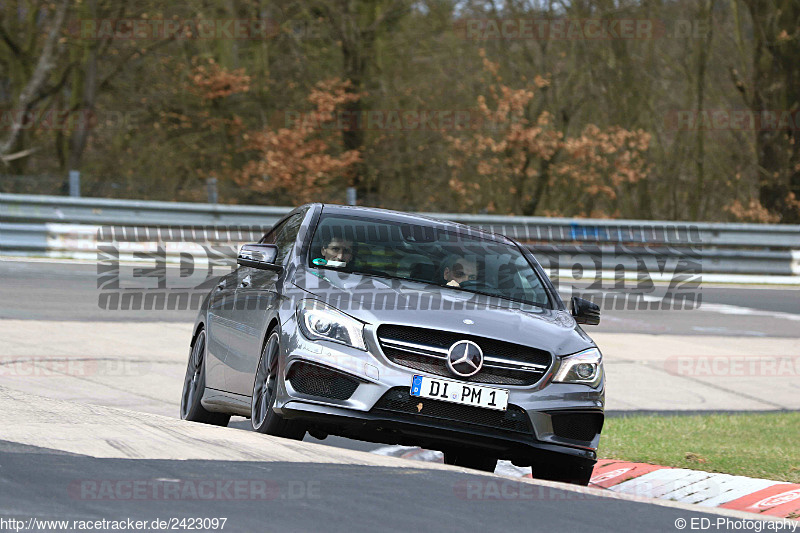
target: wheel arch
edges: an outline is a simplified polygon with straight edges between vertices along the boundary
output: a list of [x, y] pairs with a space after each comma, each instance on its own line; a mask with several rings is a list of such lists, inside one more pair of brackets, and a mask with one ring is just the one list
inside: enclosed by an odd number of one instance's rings
[[204, 331], [205, 327], [205, 325], [203, 321], [199, 321], [196, 325], [193, 332], [191, 339], [190, 346], [193, 346], [197, 338], [201, 331]]
[[278, 317], [274, 317], [270, 322], [266, 328], [266, 332], [262, 341], [259, 353], [263, 353], [264, 349], [269, 338], [273, 330], [279, 327], [280, 323]]

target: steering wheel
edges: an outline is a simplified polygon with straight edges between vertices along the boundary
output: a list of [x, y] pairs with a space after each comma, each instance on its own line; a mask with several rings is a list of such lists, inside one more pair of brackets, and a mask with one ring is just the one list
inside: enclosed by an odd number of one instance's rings
[[465, 289], [477, 289], [481, 287], [482, 287], [482, 285], [479, 281], [475, 280], [465, 280], [465, 281], [459, 283], [460, 288]]

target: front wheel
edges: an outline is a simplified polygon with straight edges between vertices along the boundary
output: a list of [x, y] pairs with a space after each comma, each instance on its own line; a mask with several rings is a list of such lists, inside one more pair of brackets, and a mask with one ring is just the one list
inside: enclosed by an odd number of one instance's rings
[[263, 349], [256, 372], [251, 403], [251, 423], [254, 431], [261, 433], [298, 440], [302, 440], [306, 432], [304, 426], [299, 422], [285, 419], [273, 411], [277, 390], [278, 368], [280, 349], [279, 332], [274, 330], [270, 335]]
[[444, 451], [444, 463], [451, 465], [464, 467], [487, 472], [494, 472], [496, 468], [498, 459], [495, 457], [477, 450], [460, 449], [448, 450]]
[[181, 399], [180, 416], [185, 420], [221, 426], [227, 426], [230, 419], [230, 414], [209, 412], [200, 404], [203, 396], [205, 387], [205, 371], [206, 337], [205, 331], [201, 330], [196, 337], [191, 348]]

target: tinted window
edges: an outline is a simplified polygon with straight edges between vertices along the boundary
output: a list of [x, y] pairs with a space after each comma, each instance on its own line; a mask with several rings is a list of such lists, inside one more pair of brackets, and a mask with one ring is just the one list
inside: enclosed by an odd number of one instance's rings
[[261, 244], [275, 244], [276, 237], [281, 231], [288, 221], [289, 219], [282, 221], [277, 225], [270, 229], [259, 242]]
[[323, 215], [315, 231], [310, 250], [310, 267], [417, 281], [474, 292], [540, 306], [549, 306], [549, 298], [539, 276], [516, 245], [487, 238], [481, 235], [422, 225], [404, 224], [358, 217]]
[[298, 213], [290, 218], [275, 231], [274, 242], [267, 244], [275, 244], [278, 248], [276, 263], [281, 264], [289, 253], [294, 245], [303, 220], [303, 214]]

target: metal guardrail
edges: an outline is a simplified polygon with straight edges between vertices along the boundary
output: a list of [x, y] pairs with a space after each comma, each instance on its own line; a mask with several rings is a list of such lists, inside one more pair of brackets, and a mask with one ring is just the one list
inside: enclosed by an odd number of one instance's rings
[[740, 247], [800, 249], [800, 225], [779, 225], [736, 223], [697, 223], [666, 221], [532, 217], [518, 217], [462, 214], [428, 214], [436, 217], [476, 226], [493, 231], [493, 228], [506, 231], [498, 231], [522, 241], [538, 240], [537, 236], [541, 235], [545, 241], [556, 242], [634, 243], [657, 245], [662, 244], [678, 245], [682, 243], [718, 247]]
[[13, 223], [61, 223], [120, 226], [168, 226], [271, 225], [293, 208], [285, 207], [248, 206], [111, 199], [7, 194], [0, 194], [0, 222]]
[[[774, 275], [800, 275], [800, 226], [781, 225], [706, 223], [687, 223], [664, 221], [521, 217], [443, 213], [424, 213], [431, 217], [463, 223], [506, 235], [528, 244], [545, 267], [553, 271], [573, 270], [642, 271], [656, 272], [687, 265], [703, 273], [732, 273]], [[126, 200], [7, 194], [0, 194], [0, 253], [92, 258], [96, 257], [100, 228], [107, 226], [126, 228], [159, 227], [205, 228], [240, 227], [235, 239], [228, 235], [225, 243], [229, 246], [257, 239], [263, 229], [272, 225], [292, 208]], [[168, 255], [180, 256], [180, 248], [173, 245], [165, 248]]]
[[0, 222], [0, 253], [9, 252], [43, 252], [47, 251], [47, 241], [48, 229], [46, 224], [17, 224]]

